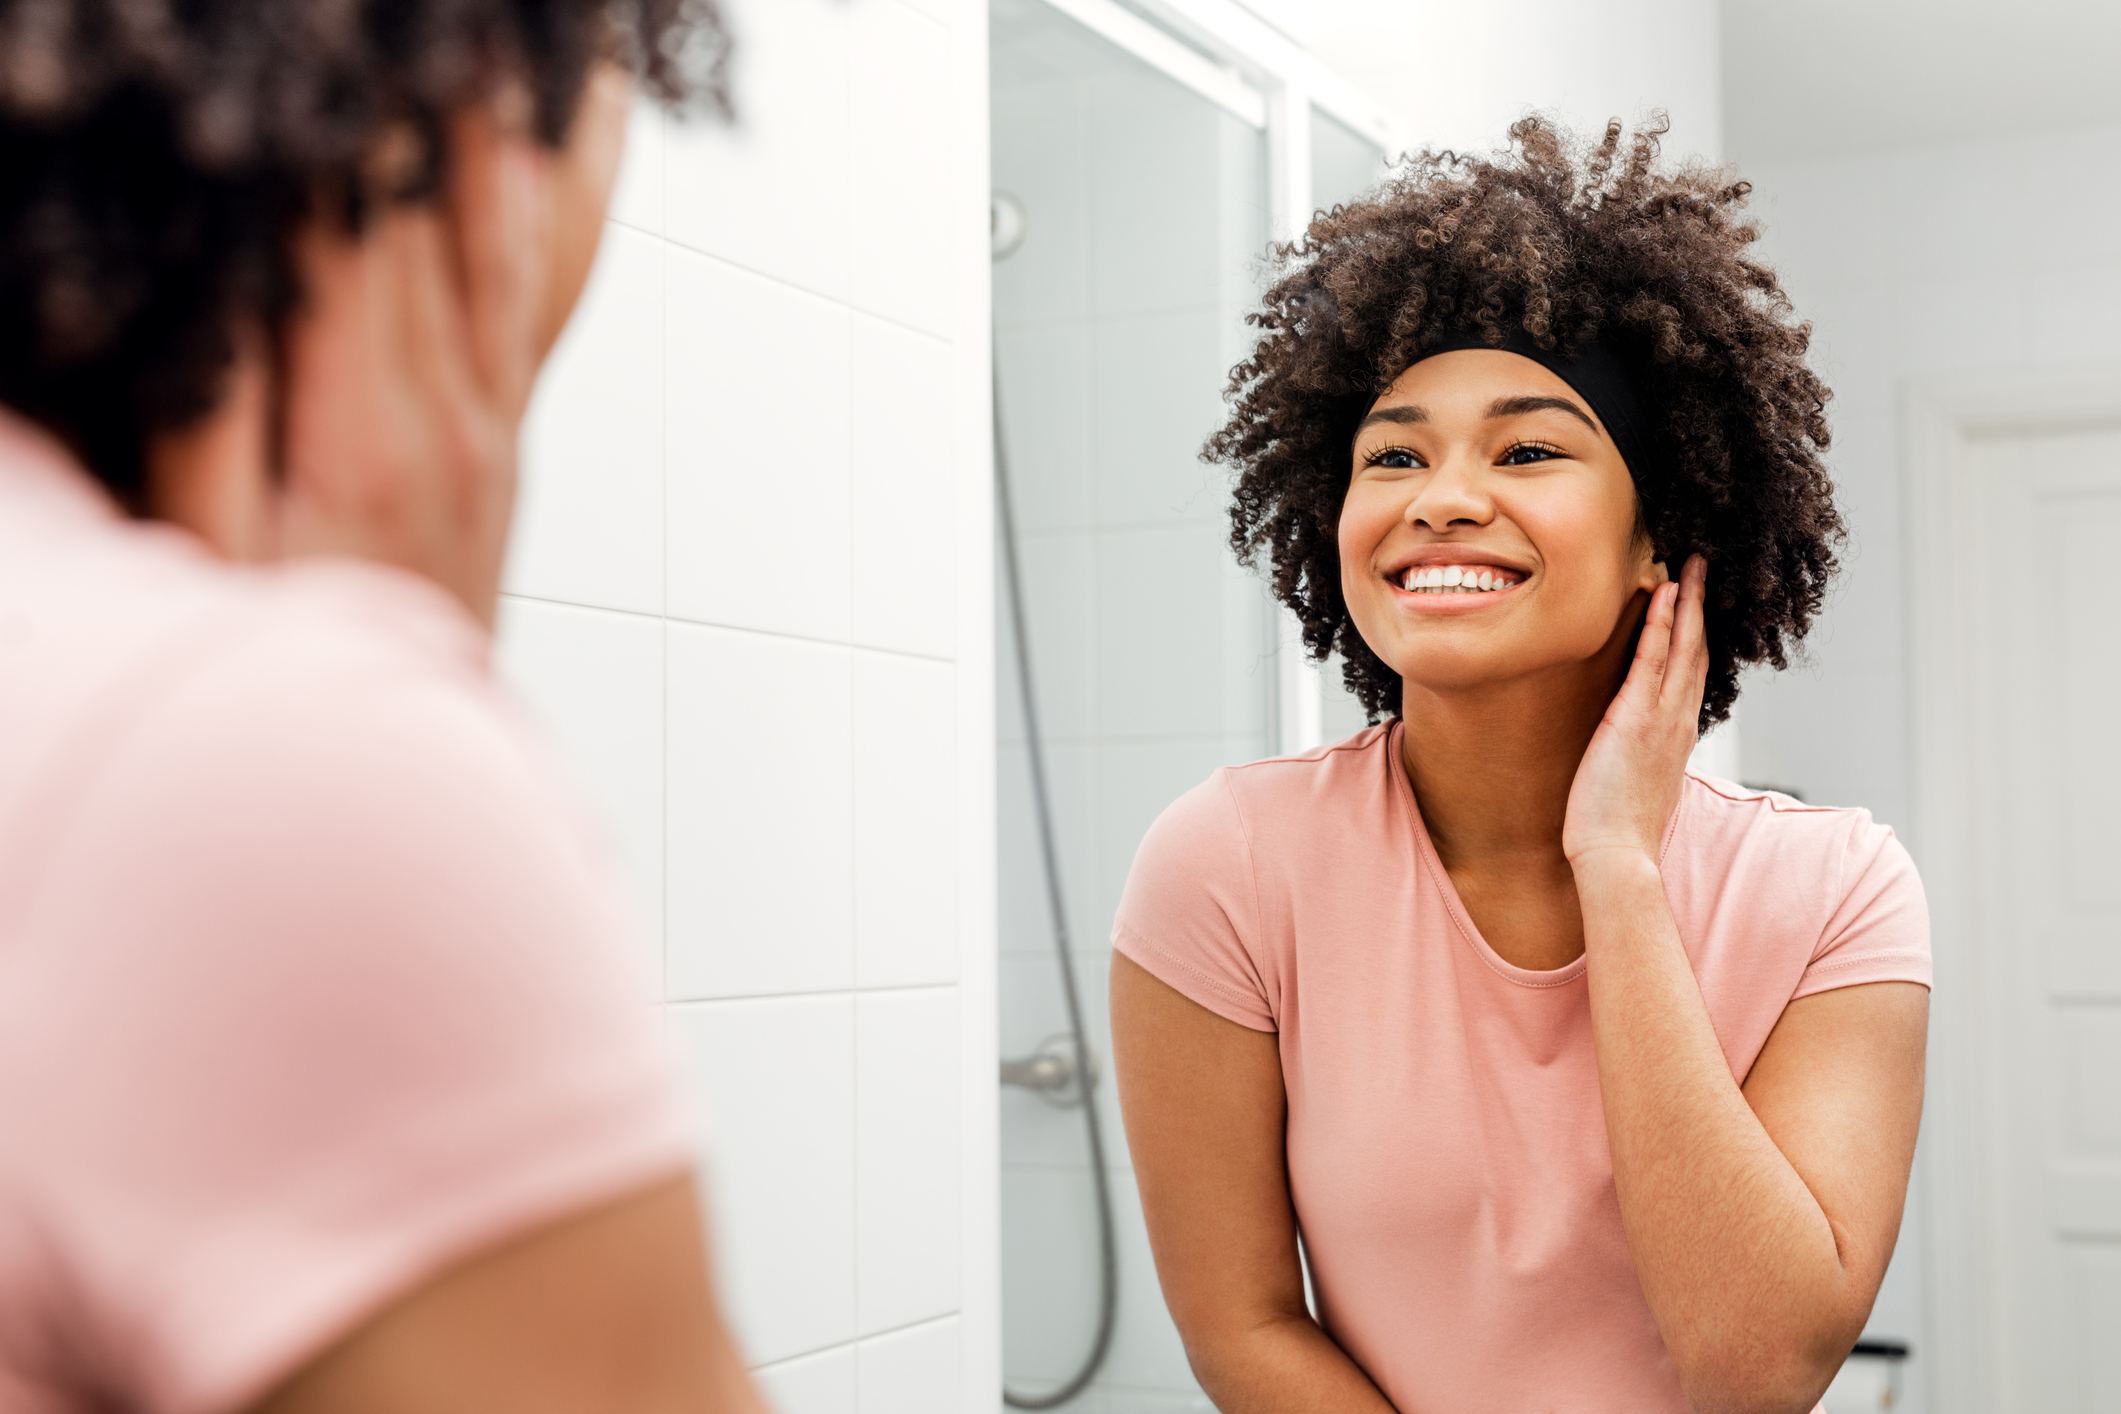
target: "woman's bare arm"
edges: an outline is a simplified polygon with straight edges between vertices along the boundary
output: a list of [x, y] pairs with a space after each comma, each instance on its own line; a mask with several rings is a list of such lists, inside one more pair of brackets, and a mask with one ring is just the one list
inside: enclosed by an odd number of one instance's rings
[[1845, 1361], [1871, 1311], [1899, 1230], [1922, 1106], [1928, 990], [1916, 981], [1886, 981], [1835, 989], [1789, 1002], [1741, 1088], [1707, 1013], [1654, 860], [1613, 853], [1577, 872], [1588, 936], [1590, 1005], [1602, 1099], [1623, 1226], [1642, 1290], [1696, 1410], [1811, 1409]]
[[549, 1226], [458, 1265], [389, 1308], [298, 1372], [250, 1414], [452, 1414], [466, 1410], [507, 1410], [514, 1414], [572, 1414], [591, 1409], [622, 1414], [768, 1414], [716, 1306], [694, 1180], [689, 1174]]
[[1306, 1308], [1284, 1149], [1286, 1103], [1275, 1036], [1228, 1021], [1195, 1003], [1116, 950], [1110, 980], [1113, 1053], [1126, 1130], [1162, 1293], [1202, 1388], [1224, 1414], [1392, 1414], [1392, 1407], [1358, 1366], [1317, 1325]]

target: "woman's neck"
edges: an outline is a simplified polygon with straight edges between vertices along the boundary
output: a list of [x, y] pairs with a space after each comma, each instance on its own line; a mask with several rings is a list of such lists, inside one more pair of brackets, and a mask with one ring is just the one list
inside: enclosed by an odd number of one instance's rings
[[223, 400], [203, 418], [179, 431], [153, 437], [147, 453], [146, 514], [189, 530], [214, 551], [232, 560], [255, 561], [270, 555], [270, 503], [266, 461], [266, 382], [262, 368], [255, 358], [239, 357], [230, 371]]
[[1561, 846], [1569, 796], [1586, 748], [1625, 676], [1625, 661], [1614, 667], [1597, 660], [1574, 666], [1568, 682], [1546, 674], [1461, 692], [1439, 692], [1407, 682], [1402, 695], [1401, 767], [1407, 774], [1426, 830], [1442, 862], [1454, 872], [1564, 882], [1574, 875]]

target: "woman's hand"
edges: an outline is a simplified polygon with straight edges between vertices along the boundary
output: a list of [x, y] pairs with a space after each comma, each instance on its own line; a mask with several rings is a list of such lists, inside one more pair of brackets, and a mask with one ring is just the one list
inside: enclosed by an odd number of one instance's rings
[[1686, 763], [1698, 740], [1697, 726], [1707, 673], [1703, 607], [1706, 560], [1690, 554], [1679, 579], [1659, 586], [1653, 596], [1627, 678], [1596, 729], [1574, 779], [1566, 809], [1563, 842], [1565, 857], [1577, 868], [1591, 855], [1614, 849], [1657, 860], [1663, 832], [1679, 800]]
[[286, 480], [275, 491], [269, 548], [273, 558], [341, 553], [399, 565], [436, 580], [491, 626], [516, 488], [518, 434], [537, 371], [549, 235], [544, 156], [530, 136], [493, 105], [478, 105], [456, 120], [447, 189], [435, 201], [380, 206], [360, 239], [317, 223], [296, 245], [308, 299], [288, 331]]

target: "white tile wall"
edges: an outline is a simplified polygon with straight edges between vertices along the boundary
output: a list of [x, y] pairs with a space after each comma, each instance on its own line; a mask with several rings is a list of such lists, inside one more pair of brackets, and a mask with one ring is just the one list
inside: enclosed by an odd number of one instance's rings
[[860, 994], [857, 1001], [857, 1313], [862, 1331], [882, 1331], [954, 1312], [960, 1306], [959, 1239], [958, 1104], [953, 1082], [958, 1072], [958, 996], [953, 986]]
[[853, 314], [844, 304], [690, 251], [672, 250], [668, 270], [668, 357], [673, 394], [667, 403], [669, 612], [677, 618], [834, 640], [848, 637], [851, 589], [849, 504], [851, 423], [848, 405]]
[[987, 448], [963, 449], [954, 440], [956, 394], [968, 380], [957, 377], [952, 349], [930, 338], [879, 318], [855, 316], [852, 332], [852, 390], [847, 407], [854, 433], [852, 508], [853, 635], [857, 643], [944, 658], [954, 652], [952, 554], [957, 531], [949, 489], [953, 472], [966, 455], [986, 456]]
[[731, 1320], [746, 1354], [760, 1363], [847, 1342], [857, 1335], [855, 1276], [856, 1169], [854, 997], [843, 994], [678, 1006], [673, 1017], [678, 1050], [700, 1093], [705, 1187], [721, 1278], [730, 1294]]
[[855, 1348], [850, 1345], [762, 1368], [756, 1372], [760, 1389], [776, 1414], [846, 1414], [857, 1407], [857, 1377]]
[[[871, 8], [877, 0], [734, 0], [723, 7], [733, 30], [732, 93], [740, 118], [735, 128], [703, 123], [674, 125], [668, 133], [666, 231], [674, 242], [833, 298], [847, 296], [851, 234], [845, 183], [852, 132], [850, 38], [855, 10]], [[893, 166], [909, 166], [925, 155], [907, 152], [893, 158]], [[958, 62], [978, 62], [967, 51]]]
[[854, 915], [857, 983], [862, 986], [909, 986], [958, 980], [959, 911], [954, 887], [956, 754], [959, 744], [951, 712], [956, 688], [954, 665], [862, 650], [854, 657], [853, 704]]
[[526, 696], [587, 793], [595, 824], [613, 844], [633, 885], [640, 943], [658, 986], [663, 978], [664, 833], [663, 626], [658, 618], [522, 599], [507, 599], [501, 604], [497, 651], [499, 666]]
[[[1000, 946], [1003, 955], [1022, 953], [1049, 959], [1055, 939], [1045, 862], [1041, 851], [1027, 748], [1020, 743], [1003, 743], [997, 759]], [[1077, 948], [1101, 941], [1109, 920], [1097, 865], [1099, 816], [1096, 796], [1098, 749], [1092, 742], [1047, 741], [1043, 751], [1067, 928]]]
[[955, 1371], [959, 1353], [957, 1319], [947, 1319], [864, 1340], [857, 1349], [859, 1414], [955, 1414], [964, 1407], [957, 1399], [936, 1397]]
[[852, 7], [849, 76], [850, 129], [842, 197], [853, 220], [849, 276], [862, 307], [914, 329], [947, 336], [956, 309], [950, 288], [963, 274], [952, 266], [953, 249], [932, 238], [927, 219], [948, 202], [952, 167], [938, 156], [965, 148], [963, 125], [953, 120], [947, 76], [952, 38], [945, 24], [906, 5], [867, 5]]
[[1219, 523], [1228, 512], [1229, 472], [1198, 460], [1203, 440], [1223, 421], [1221, 323], [1213, 308], [1193, 308], [1099, 318], [1092, 330], [1092, 457], [1098, 520], [1105, 526], [1142, 526], [1178, 522]]
[[986, 6], [976, 0], [721, 0], [734, 32], [735, 128], [638, 106], [604, 243], [582, 306], [548, 369], [526, 429], [522, 496], [500, 627], [499, 666], [546, 724], [633, 886], [643, 941], [662, 981], [662, 1019], [694, 1095], [718, 1289], [770, 1405], [797, 1414], [956, 1410], [998, 1386], [992, 878], [973, 843], [992, 834], [991, 546], [960, 531], [991, 516], [987, 454]]
[[664, 243], [629, 227], [611, 225], [580, 308], [545, 369], [526, 425], [520, 501], [506, 584], [518, 594], [651, 613], [663, 610]]
[[854, 983], [853, 906], [852, 651], [846, 647], [673, 623], [668, 630], [668, 841], [673, 867], [668, 888], [668, 993], [674, 999], [848, 989]]
[[[1023, 526], [1044, 530], [1086, 530], [1097, 524], [1097, 480], [1093, 477], [1091, 395], [1091, 324], [1080, 319], [1021, 326], [997, 333], [995, 354], [1001, 387], [1001, 418], [1010, 459], [1008, 468], [1014, 510]], [[997, 275], [1030, 251], [1028, 245], [997, 269]]]

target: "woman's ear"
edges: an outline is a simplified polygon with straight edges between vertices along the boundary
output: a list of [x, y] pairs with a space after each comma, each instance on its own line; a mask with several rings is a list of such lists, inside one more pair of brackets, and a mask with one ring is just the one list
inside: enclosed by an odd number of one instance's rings
[[1656, 547], [1644, 537], [1638, 537], [1637, 580], [1639, 587], [1652, 591], [1659, 585], [1666, 582], [1672, 578], [1666, 561], [1656, 557]]

